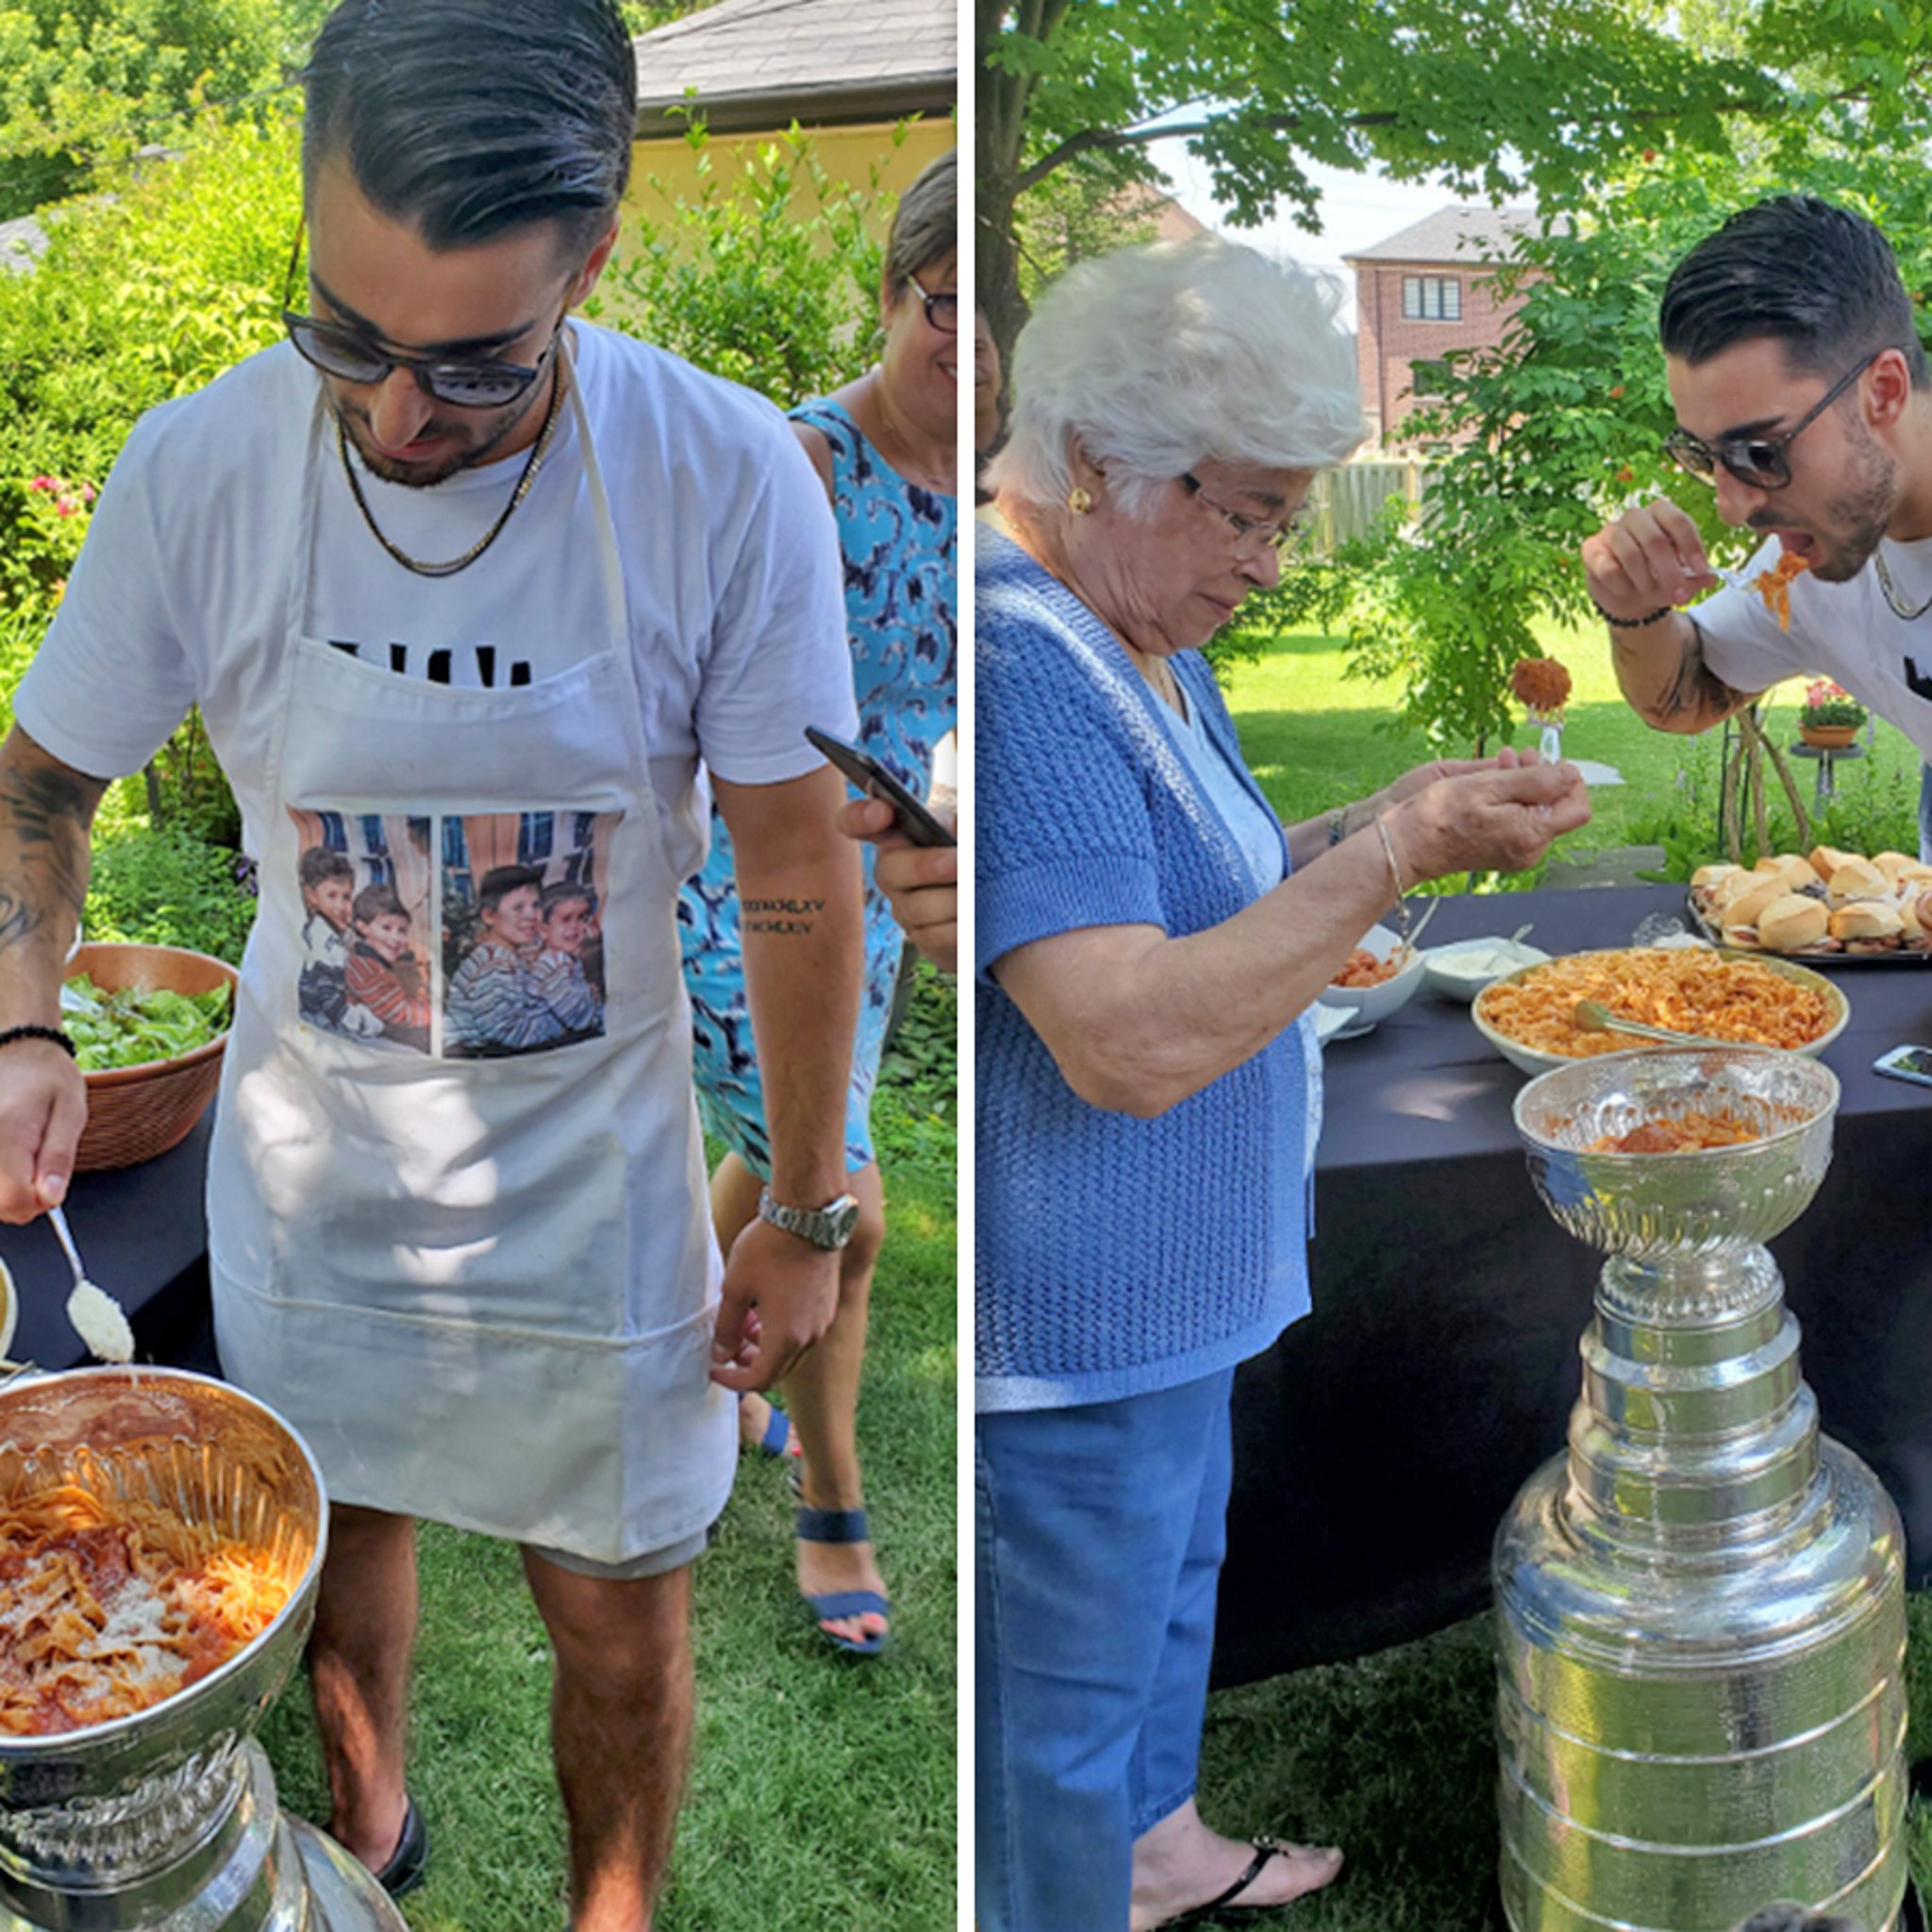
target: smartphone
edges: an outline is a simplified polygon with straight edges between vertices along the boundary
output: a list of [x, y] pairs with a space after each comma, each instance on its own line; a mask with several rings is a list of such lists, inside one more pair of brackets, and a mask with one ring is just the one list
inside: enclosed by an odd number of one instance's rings
[[1874, 1062], [1874, 1071], [1877, 1074], [1932, 1087], [1932, 1048], [1911, 1045], [1901, 1045], [1887, 1052]]
[[923, 846], [952, 846], [958, 843], [952, 831], [867, 752], [808, 725], [804, 731], [808, 741], [858, 790], [893, 807], [897, 826], [912, 843]]

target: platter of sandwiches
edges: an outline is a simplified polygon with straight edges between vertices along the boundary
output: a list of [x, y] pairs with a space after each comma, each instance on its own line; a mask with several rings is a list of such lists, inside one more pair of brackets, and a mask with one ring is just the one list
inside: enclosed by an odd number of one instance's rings
[[1869, 858], [1821, 845], [1807, 855], [1787, 854], [1759, 860], [1752, 870], [1723, 862], [1699, 868], [1690, 881], [1690, 908], [1696, 924], [1706, 936], [1725, 946], [1833, 963], [1874, 962], [1922, 963], [1932, 958], [1932, 866], [1900, 853], [1887, 852]]

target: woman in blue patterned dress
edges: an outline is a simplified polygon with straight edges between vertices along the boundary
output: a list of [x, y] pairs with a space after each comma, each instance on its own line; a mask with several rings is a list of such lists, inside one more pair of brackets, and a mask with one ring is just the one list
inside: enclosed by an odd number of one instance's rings
[[[880, 297], [884, 345], [878, 364], [831, 396], [795, 408], [793, 424], [833, 502], [844, 562], [846, 603], [863, 746], [916, 795], [926, 791], [935, 744], [955, 726], [958, 488], [956, 402], [959, 356], [955, 154], [930, 163], [901, 199], [888, 241]], [[884, 1645], [890, 1606], [869, 1539], [855, 1427], [871, 1282], [885, 1227], [882, 1186], [870, 1138], [869, 1114], [904, 943], [884, 897], [872, 888], [868, 848], [866, 984], [855, 1047], [846, 1124], [849, 1187], [861, 1205], [858, 1230], [841, 1257], [841, 1306], [832, 1329], [785, 1380], [790, 1424], [803, 1448], [797, 1552], [798, 1587], [829, 1640], [840, 1648], [870, 1656]], [[746, 1015], [729, 844], [718, 824], [706, 871], [685, 888], [679, 917], [694, 1017], [695, 1072], [705, 1124], [729, 1149], [712, 1179], [713, 1218], [725, 1250], [754, 1216], [769, 1165], [762, 1089]], [[747, 1440], [781, 1442], [786, 1424], [754, 1396], [743, 1407]]]

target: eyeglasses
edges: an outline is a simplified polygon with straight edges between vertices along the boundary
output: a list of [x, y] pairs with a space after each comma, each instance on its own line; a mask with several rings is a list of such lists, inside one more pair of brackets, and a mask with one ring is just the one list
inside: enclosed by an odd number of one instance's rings
[[1288, 557], [1301, 534], [1300, 526], [1291, 519], [1287, 524], [1276, 524], [1252, 518], [1231, 509], [1214, 500], [1191, 473], [1183, 473], [1178, 479], [1191, 495], [1220, 516], [1235, 535], [1237, 550], [1256, 551], [1264, 547], [1273, 549], [1278, 557]]
[[285, 283], [282, 319], [291, 343], [309, 364], [326, 375], [358, 386], [379, 385], [397, 368], [408, 370], [425, 393], [439, 402], [464, 408], [502, 408], [521, 398], [540, 379], [557, 348], [562, 326], [562, 317], [534, 367], [494, 358], [409, 355], [382, 347], [363, 330], [300, 313], [291, 307], [303, 237], [299, 227]]
[[957, 334], [958, 326], [958, 295], [952, 291], [927, 292], [915, 276], [908, 275], [907, 278], [908, 284], [923, 302], [927, 325], [941, 333]]
[[1766, 491], [1785, 489], [1792, 479], [1787, 454], [1790, 444], [1854, 383], [1887, 348], [1880, 347], [1846, 373], [1788, 430], [1775, 437], [1744, 436], [1721, 438], [1711, 445], [1680, 427], [1664, 440], [1663, 451], [1688, 474], [1710, 481], [1719, 463], [1732, 476], [1750, 487]]

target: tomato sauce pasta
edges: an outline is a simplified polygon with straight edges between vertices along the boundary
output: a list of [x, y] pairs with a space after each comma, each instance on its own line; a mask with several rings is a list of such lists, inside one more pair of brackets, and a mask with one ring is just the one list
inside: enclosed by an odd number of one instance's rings
[[1575, 1007], [1584, 1000], [1599, 1001], [1616, 1017], [1705, 1037], [1796, 1050], [1827, 1033], [1836, 1016], [1824, 992], [1790, 979], [1757, 961], [1724, 958], [1707, 951], [1638, 948], [1577, 956], [1538, 967], [1519, 978], [1491, 985], [1479, 996], [1474, 1009], [1486, 1024], [1513, 1041], [1539, 1052], [1574, 1058], [1630, 1050], [1628, 1036], [1580, 1031], [1574, 1024]]
[[192, 1524], [157, 1504], [109, 1502], [70, 1483], [39, 1495], [0, 1505], [0, 1734], [41, 1736], [68, 1732], [149, 1708], [211, 1673], [267, 1627], [300, 1583], [293, 1556], [275, 1556]]

